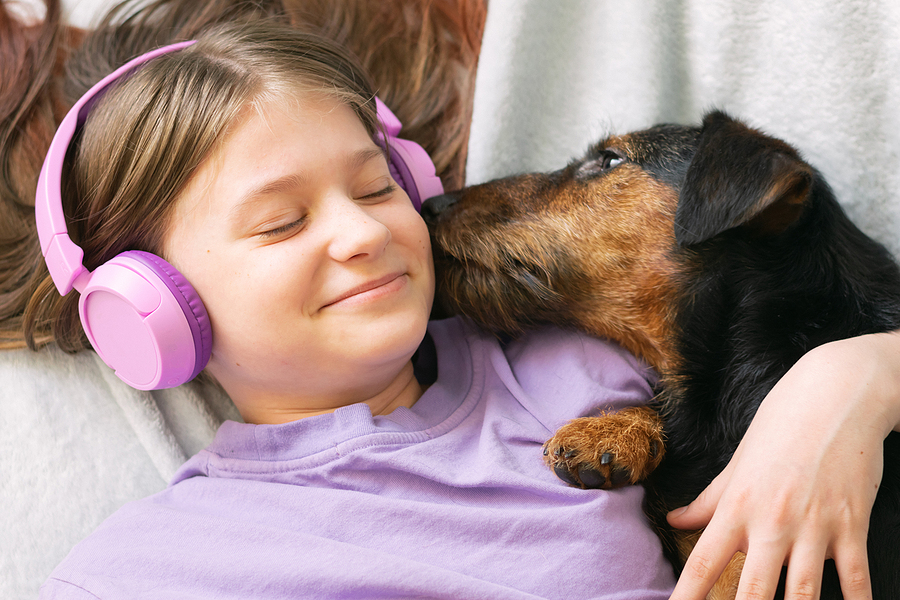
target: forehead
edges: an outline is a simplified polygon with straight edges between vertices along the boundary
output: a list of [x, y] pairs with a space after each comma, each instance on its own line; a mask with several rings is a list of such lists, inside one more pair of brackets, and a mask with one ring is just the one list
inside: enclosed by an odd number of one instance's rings
[[267, 190], [270, 183], [280, 181], [311, 183], [322, 174], [347, 162], [347, 157], [358, 156], [369, 151], [381, 153], [352, 109], [336, 99], [323, 97], [308, 97], [289, 104], [278, 101], [248, 105], [211, 154], [198, 166], [176, 201], [169, 233], [198, 222], [197, 218], [220, 220], [230, 214], [238, 203], [254, 190]]
[[207, 159], [198, 166], [194, 178], [204, 183], [204, 187], [219, 184], [230, 196], [234, 189], [229, 182], [237, 184], [249, 184], [252, 177], [270, 177], [285, 171], [302, 169], [307, 163], [311, 166], [328, 153], [339, 154], [361, 146], [374, 146], [362, 122], [352, 110], [337, 99], [321, 96], [286, 101], [278, 100], [252, 103], [248, 105]]

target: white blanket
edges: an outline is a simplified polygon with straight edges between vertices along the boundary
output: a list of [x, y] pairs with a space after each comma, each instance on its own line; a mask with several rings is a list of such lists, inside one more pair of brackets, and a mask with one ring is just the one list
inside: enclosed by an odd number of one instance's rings
[[823, 173], [852, 217], [863, 229], [900, 254], [900, 124], [900, 3], [891, 0], [642, 0], [635, 2], [602, 0], [491, 0], [478, 74], [467, 176], [470, 184], [520, 171], [559, 168], [606, 133], [620, 133], [662, 122], [699, 123], [704, 112], [715, 106], [798, 147], [806, 159]]
[[[478, 76], [468, 169], [470, 184], [516, 172], [559, 168], [606, 132], [623, 132], [662, 121], [697, 123], [706, 109], [717, 106], [795, 145], [829, 180], [857, 223], [896, 252], [900, 252], [900, 204], [893, 199], [900, 179], [900, 4], [892, 0], [708, 0], [615, 2], [606, 0], [491, 0]], [[0, 354], [0, 598], [29, 598], [68, 549], [122, 503], [160, 490], [181, 461], [207, 443], [222, 419], [238, 416], [227, 399], [193, 385], [164, 392], [136, 392], [118, 381], [90, 352], [72, 358], [52, 349], [35, 354], [23, 350]], [[105, 0], [73, 0], [72, 21], [89, 25], [92, 6]]]
[[0, 508], [0, 598], [35, 598], [38, 586], [72, 546], [121, 505], [163, 489], [175, 470], [189, 457], [207, 444], [224, 418], [240, 419], [228, 398], [194, 384], [152, 393], [133, 390], [117, 379], [92, 351], [70, 356], [52, 347], [35, 354], [27, 350], [0, 352]]

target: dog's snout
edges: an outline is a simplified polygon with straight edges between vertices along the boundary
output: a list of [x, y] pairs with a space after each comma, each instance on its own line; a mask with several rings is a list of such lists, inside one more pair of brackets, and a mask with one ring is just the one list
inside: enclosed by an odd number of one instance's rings
[[436, 196], [428, 199], [423, 202], [421, 209], [421, 214], [426, 223], [432, 223], [436, 221], [439, 216], [451, 207], [457, 202], [459, 197], [458, 193], [449, 193]]

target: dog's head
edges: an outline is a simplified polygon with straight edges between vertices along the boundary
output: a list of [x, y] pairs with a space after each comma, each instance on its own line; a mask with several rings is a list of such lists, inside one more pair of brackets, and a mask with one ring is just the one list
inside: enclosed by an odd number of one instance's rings
[[671, 340], [675, 306], [690, 271], [691, 248], [737, 227], [753, 236], [782, 234], [800, 217], [815, 173], [789, 145], [751, 129], [720, 112], [712, 112], [700, 128], [666, 125], [603, 140], [589, 149], [585, 156], [556, 172], [511, 176], [430, 200], [422, 210], [432, 232], [438, 282], [438, 310], [445, 314], [464, 313], [491, 330], [513, 335], [539, 322], [572, 326], [616, 340], [658, 368], [664, 368], [672, 355]]

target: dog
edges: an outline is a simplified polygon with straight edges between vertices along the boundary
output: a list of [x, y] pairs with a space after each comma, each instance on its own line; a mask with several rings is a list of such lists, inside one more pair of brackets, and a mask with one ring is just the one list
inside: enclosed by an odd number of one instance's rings
[[[699, 127], [663, 125], [601, 141], [560, 171], [512, 176], [434, 198], [422, 208], [432, 236], [438, 284], [436, 316], [463, 314], [504, 338], [542, 323], [574, 328], [615, 341], [654, 367], [661, 376], [652, 407], [577, 420], [562, 428], [545, 446], [546, 461], [565, 482], [582, 487], [611, 487], [642, 482], [647, 489], [645, 510], [659, 531], [668, 557], [679, 572], [697, 534], [676, 533], [665, 521], [666, 512], [694, 500], [729, 461], [764, 396], [805, 352], [828, 341], [900, 328], [900, 270], [888, 251], [851, 224], [822, 176], [788, 144], [752, 128], [720, 111], [711, 111]], [[900, 597], [900, 434], [893, 432], [885, 442], [884, 476], [871, 517], [868, 547], [874, 599]], [[821, 598], [842, 598], [835, 564], [827, 561]], [[735, 590], [740, 565], [724, 588]]]

